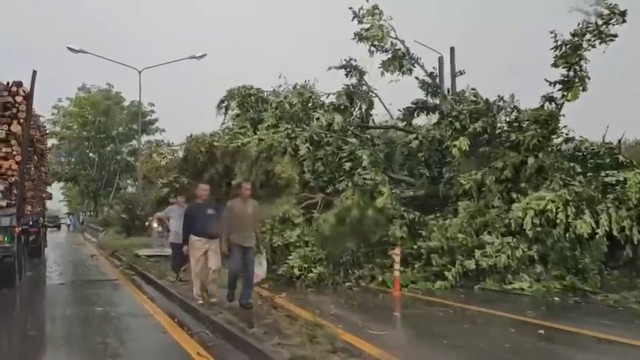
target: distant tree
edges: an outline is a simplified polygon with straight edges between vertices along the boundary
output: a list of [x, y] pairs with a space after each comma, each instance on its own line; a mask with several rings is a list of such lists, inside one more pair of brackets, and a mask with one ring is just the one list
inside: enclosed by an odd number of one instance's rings
[[[132, 186], [135, 172], [137, 125], [138, 110], [141, 105], [136, 102], [126, 100], [122, 94], [114, 89], [112, 85], [100, 86], [82, 84], [73, 97], [59, 100], [52, 110], [52, 117], [49, 121], [50, 135], [53, 141], [51, 152], [52, 176], [53, 180], [64, 184], [67, 196], [72, 194], [74, 199], [67, 197], [67, 201], [77, 202], [79, 198], [93, 211], [98, 212], [113, 199], [115, 194]], [[157, 121], [152, 103], [142, 108], [142, 136], [151, 136], [161, 133], [162, 129], [156, 126]], [[81, 206], [75, 202], [73, 206]]]

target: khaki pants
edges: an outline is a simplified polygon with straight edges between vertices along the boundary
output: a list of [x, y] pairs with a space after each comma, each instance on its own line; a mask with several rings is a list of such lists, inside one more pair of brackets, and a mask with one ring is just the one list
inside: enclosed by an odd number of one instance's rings
[[189, 256], [191, 267], [191, 273], [193, 285], [193, 293], [196, 299], [203, 301], [208, 294], [211, 286], [213, 298], [217, 298], [217, 278], [221, 265], [220, 239], [213, 240], [201, 238], [191, 235], [189, 239]]

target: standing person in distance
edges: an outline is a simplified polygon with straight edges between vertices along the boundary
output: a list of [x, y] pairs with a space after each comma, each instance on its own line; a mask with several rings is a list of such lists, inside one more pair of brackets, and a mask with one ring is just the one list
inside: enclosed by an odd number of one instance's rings
[[[207, 300], [212, 303], [217, 302], [217, 276], [221, 267], [220, 239], [221, 235], [220, 227], [223, 208], [209, 200], [210, 194], [210, 186], [202, 181], [197, 185], [195, 193], [196, 197], [195, 201], [187, 206], [184, 215], [182, 231], [182, 242], [184, 254], [188, 253], [191, 266], [191, 271], [193, 286], [193, 294], [199, 304], [203, 304]], [[208, 291], [210, 287], [214, 290], [211, 295]]]
[[183, 242], [182, 233], [183, 221], [186, 205], [185, 197], [180, 195], [175, 198], [175, 202], [161, 212], [154, 215], [154, 219], [163, 221], [169, 225], [169, 236], [168, 240], [170, 245], [171, 253], [171, 269], [175, 274], [175, 282], [182, 281], [181, 276], [181, 269], [185, 266], [186, 262], [185, 254], [183, 250]]
[[247, 309], [252, 309], [252, 296], [255, 259], [255, 252], [260, 240], [260, 223], [261, 217], [259, 203], [251, 198], [252, 192], [252, 184], [248, 181], [242, 181], [237, 186], [237, 196], [228, 202], [223, 217], [223, 227], [224, 231], [222, 251], [224, 255], [228, 255], [228, 283], [227, 302], [235, 301], [237, 283], [241, 274], [243, 279], [239, 303], [240, 307]]
[[69, 218], [71, 230], [71, 232], [75, 232], [77, 227], [77, 221], [75, 215], [76, 214], [71, 214]]

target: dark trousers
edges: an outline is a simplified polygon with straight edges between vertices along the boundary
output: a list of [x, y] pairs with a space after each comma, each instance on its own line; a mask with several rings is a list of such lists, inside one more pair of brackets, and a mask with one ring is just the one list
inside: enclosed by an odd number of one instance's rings
[[251, 302], [253, 286], [253, 282], [255, 262], [255, 248], [243, 246], [231, 243], [229, 247], [229, 256], [227, 260], [228, 274], [228, 290], [229, 294], [235, 294], [237, 283], [242, 274], [242, 288], [239, 300], [240, 304], [246, 304]]
[[177, 275], [179, 275], [182, 268], [186, 263], [186, 257], [183, 250], [183, 245], [180, 243], [170, 243], [171, 253], [171, 270]]

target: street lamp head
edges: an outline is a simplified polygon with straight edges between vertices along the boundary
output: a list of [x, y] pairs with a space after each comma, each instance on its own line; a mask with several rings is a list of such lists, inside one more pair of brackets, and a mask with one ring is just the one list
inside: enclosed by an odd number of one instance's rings
[[67, 45], [66, 47], [68, 51], [69, 51], [74, 54], [86, 54], [87, 52], [87, 51], [81, 48], [71, 45]]
[[192, 55], [188, 58], [196, 60], [201, 60], [207, 56], [207, 54], [205, 53], [199, 53], [197, 54]]

